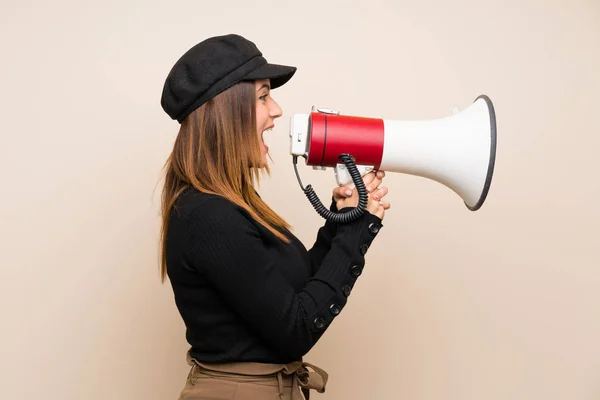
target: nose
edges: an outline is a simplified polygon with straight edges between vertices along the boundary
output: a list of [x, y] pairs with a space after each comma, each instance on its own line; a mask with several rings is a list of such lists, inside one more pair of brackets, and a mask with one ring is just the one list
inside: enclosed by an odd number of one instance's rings
[[269, 109], [269, 114], [271, 118], [275, 118], [274, 119], [282, 116], [282, 110], [275, 100], [272, 100], [271, 105]]

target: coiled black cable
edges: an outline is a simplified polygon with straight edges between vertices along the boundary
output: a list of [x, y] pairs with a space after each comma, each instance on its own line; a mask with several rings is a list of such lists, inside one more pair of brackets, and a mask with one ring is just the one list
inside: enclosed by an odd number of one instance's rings
[[359, 196], [358, 205], [350, 211], [342, 213], [335, 213], [325, 207], [316, 194], [310, 184], [305, 189], [300, 179], [297, 167], [297, 155], [292, 158], [297, 179], [301, 188], [318, 214], [325, 219], [334, 222], [344, 224], [349, 223], [354, 221], [364, 214], [368, 201], [368, 194], [362, 178], [356, 166], [352, 157], [348, 154], [341, 154], [338, 158], [345, 164], [348, 171], [352, 178]]

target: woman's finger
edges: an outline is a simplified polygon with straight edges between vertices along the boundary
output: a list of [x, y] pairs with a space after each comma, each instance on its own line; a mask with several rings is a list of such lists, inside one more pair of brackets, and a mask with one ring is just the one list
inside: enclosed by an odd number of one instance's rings
[[345, 186], [341, 186], [343, 187], [335, 187], [332, 192], [334, 200], [336, 201], [342, 199], [350, 197], [353, 195], [353, 191], [349, 188]]
[[376, 173], [373, 171], [368, 173], [364, 176], [363, 177], [363, 181], [365, 185], [365, 187], [369, 186], [376, 178]]
[[380, 202], [379, 200], [379, 204], [385, 209], [383, 210], [387, 210], [390, 209], [391, 205], [391, 203], [390, 203], [382, 200]]
[[377, 190], [373, 192], [373, 199], [375, 200], [379, 200], [383, 198], [388, 192], [388, 188], [383, 186], [382, 186], [377, 189]]
[[[383, 177], [385, 177], [385, 171], [371, 171], [363, 177], [363, 181], [368, 192], [370, 193], [377, 189], [382, 182]], [[349, 197], [353, 195], [355, 190], [355, 186], [353, 182], [348, 184], [340, 187], [336, 187], [333, 191], [333, 195], [336, 200], [339, 199]], [[379, 198], [383, 197], [385, 194], [383, 193], [379, 195]]]
[[343, 186], [338, 188], [341, 197], [348, 197], [352, 196], [353, 192], [353, 187]]
[[370, 183], [366, 185], [367, 192], [371, 193], [375, 191], [379, 186], [382, 182], [382, 179], [378, 178], [374, 178]]
[[[385, 177], [385, 171], [372, 171], [363, 176], [363, 182], [366, 188], [370, 188], [370, 192], [376, 188], [381, 184], [383, 177]], [[351, 182], [345, 186], [352, 190], [356, 188], [353, 182]]]

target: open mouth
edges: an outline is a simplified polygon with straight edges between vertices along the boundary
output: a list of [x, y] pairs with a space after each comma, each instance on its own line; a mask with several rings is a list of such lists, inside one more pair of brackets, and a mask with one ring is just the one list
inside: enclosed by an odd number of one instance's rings
[[264, 139], [264, 133], [268, 131], [271, 131], [274, 127], [275, 126], [271, 126], [262, 131], [261, 138], [261, 139], [263, 146], [267, 152], [269, 149], [269, 147], [265, 144]]

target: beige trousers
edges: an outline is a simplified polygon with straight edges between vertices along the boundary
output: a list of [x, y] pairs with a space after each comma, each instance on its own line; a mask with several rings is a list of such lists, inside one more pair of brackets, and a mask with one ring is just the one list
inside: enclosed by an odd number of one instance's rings
[[191, 357], [188, 352], [187, 361], [191, 368], [184, 387], [178, 400], [302, 400], [306, 399], [303, 392], [308, 394], [308, 390], [313, 389], [320, 393], [324, 392], [329, 375], [323, 370], [313, 365], [300, 361], [288, 364], [238, 363], [212, 364], [201, 363]]

